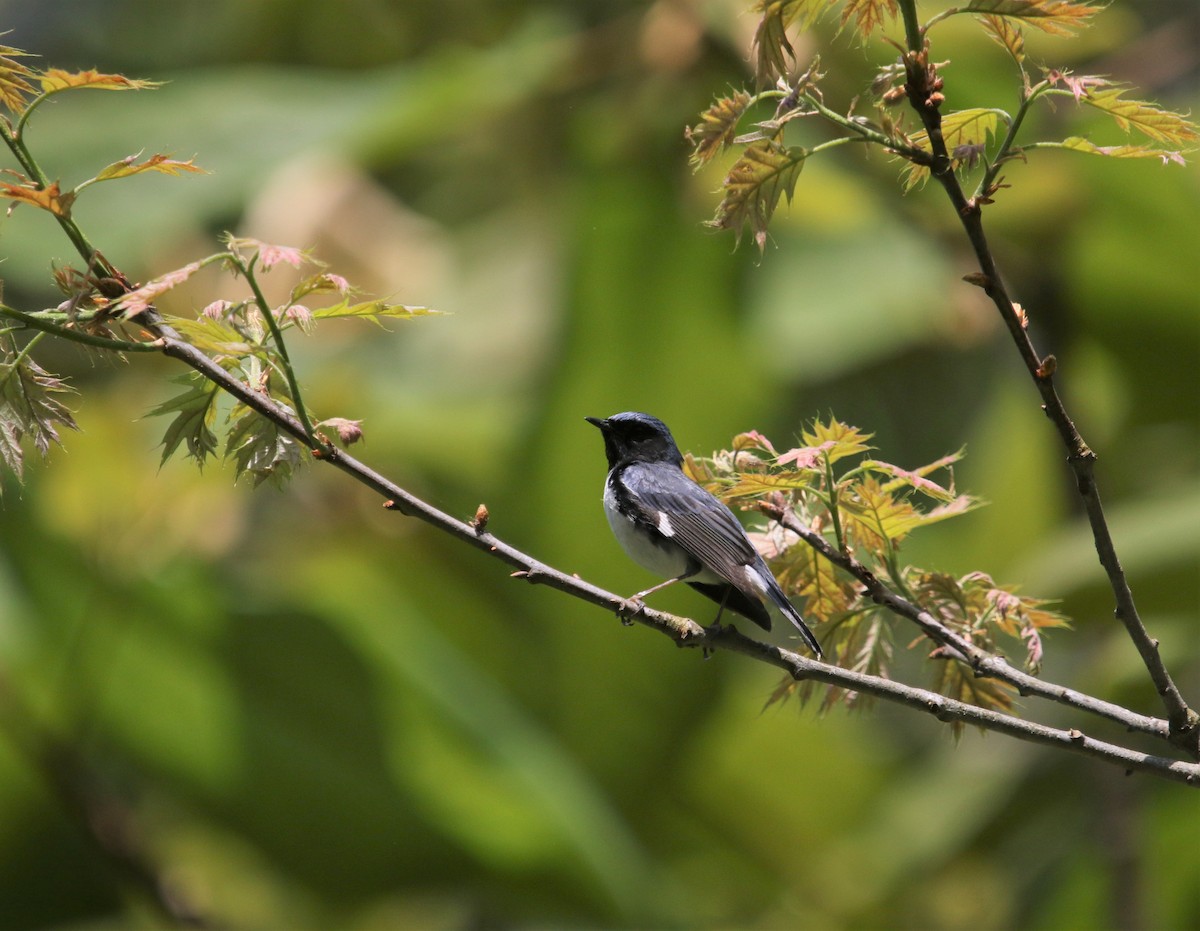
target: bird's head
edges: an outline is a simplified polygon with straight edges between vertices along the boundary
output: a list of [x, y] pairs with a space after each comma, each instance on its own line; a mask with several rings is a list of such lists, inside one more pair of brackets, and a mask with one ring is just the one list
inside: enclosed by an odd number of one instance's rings
[[600, 429], [604, 438], [606, 454], [610, 468], [620, 464], [634, 461], [669, 462], [682, 466], [683, 459], [669, 430], [662, 421], [645, 413], [635, 412], [623, 412], [604, 419], [591, 417], [584, 418]]

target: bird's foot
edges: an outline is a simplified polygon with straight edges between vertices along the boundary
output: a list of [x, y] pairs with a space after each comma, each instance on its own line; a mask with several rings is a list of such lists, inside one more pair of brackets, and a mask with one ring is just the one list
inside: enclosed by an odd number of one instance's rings
[[620, 602], [618, 606], [617, 614], [623, 626], [632, 626], [636, 616], [644, 611], [645, 605], [639, 597], [635, 595]]
[[[702, 628], [706, 637], [714, 639], [722, 634], [725, 629], [718, 620], [713, 623]], [[709, 659], [715, 652], [715, 648], [704, 646], [701, 651], [703, 659]]]

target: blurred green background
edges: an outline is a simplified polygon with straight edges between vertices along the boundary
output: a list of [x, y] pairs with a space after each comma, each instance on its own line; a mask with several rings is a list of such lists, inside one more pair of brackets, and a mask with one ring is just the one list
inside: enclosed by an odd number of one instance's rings
[[[396, 515], [334, 470], [308, 469], [284, 491], [232, 483], [232, 469], [158, 462], [162, 422], [142, 415], [176, 391], [167, 359], [112, 360], [46, 344], [42, 364], [72, 377], [80, 430], [19, 488], [6, 481], [0, 543], [0, 928], [151, 928], [162, 921], [111, 858], [101, 857], [62, 798], [89, 798], [97, 832], [148, 853], [168, 883], [209, 919], [237, 928], [1179, 928], [1200, 926], [1200, 804], [1186, 789], [999, 737], [967, 733], [958, 746], [936, 721], [883, 707], [857, 715], [762, 707], [778, 676], [730, 654], [705, 660], [567, 597], [510, 581], [503, 566]], [[448, 512], [467, 518], [485, 501], [497, 535], [617, 593], [648, 583], [611, 540], [599, 506], [603, 449], [583, 417], [643, 408], [668, 421], [683, 447], [704, 455], [751, 428], [787, 446], [807, 419], [829, 412], [874, 433], [881, 457], [910, 468], [968, 444], [957, 483], [992, 505], [913, 539], [903, 554], [915, 564], [960, 573], [976, 569], [1062, 601], [1077, 629], [1050, 634], [1045, 676], [1153, 714], [1162, 709], [1112, 611], [1058, 446], [1017, 357], [979, 291], [958, 281], [972, 267], [960, 229], [937, 188], [898, 194], [898, 164], [844, 148], [805, 167], [792, 208], [779, 210], [764, 257], [704, 228], [724, 165], [692, 175], [682, 131], [715, 95], [745, 83], [752, 18], [744, 0], [568, 0], [77, 2], [0, 2], [4, 42], [39, 53], [47, 66], [101, 69], [170, 82], [155, 93], [64, 95], [38, 113], [28, 136], [49, 174], [71, 184], [138, 150], [196, 157], [212, 174], [180, 179], [146, 176], [90, 189], [75, 214], [106, 256], [142, 281], [214, 250], [221, 230], [307, 247], [366, 290], [452, 313], [382, 330], [350, 323], [327, 325], [293, 349], [317, 415], [362, 418], [367, 462]], [[1188, 698], [1200, 702], [1200, 300], [1200, 170], [1043, 152], [1004, 171], [1010, 184], [985, 217], [1014, 295], [1029, 310], [1038, 346], [1058, 355], [1061, 390], [1092, 448], [1119, 549], [1146, 620]], [[1122, 79], [1173, 109], [1200, 110], [1200, 15], [1193, 0], [1115, 3], [1075, 42], [1029, 36], [1032, 60]], [[55, 303], [48, 263], [74, 260], [50, 219], [23, 208], [0, 222], [6, 303], [33, 309]], [[1015, 106], [1014, 74], [1003, 54], [964, 19], [935, 37], [951, 106]], [[843, 110], [889, 53], [819, 31], [827, 103]], [[1032, 135], [1120, 140], [1104, 122], [1069, 105], [1039, 112]], [[179, 314], [237, 290], [215, 276], [198, 278], [165, 308]], [[1122, 740], [1114, 728], [1036, 703], [1036, 717]], [[707, 620], [705, 603], [681, 590], [656, 603]], [[900, 667], [925, 682], [915, 656]]]

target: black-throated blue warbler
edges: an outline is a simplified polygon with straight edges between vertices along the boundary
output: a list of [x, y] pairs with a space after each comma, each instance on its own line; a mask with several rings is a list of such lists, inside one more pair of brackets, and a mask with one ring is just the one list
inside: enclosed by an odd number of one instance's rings
[[638, 565], [667, 580], [631, 597], [632, 602], [681, 580], [720, 605], [716, 620], [726, 608], [749, 619], [766, 630], [772, 629], [768, 603], [789, 619], [814, 655], [821, 656], [820, 645], [788, 598], [728, 507], [684, 474], [682, 456], [665, 423], [645, 413], [624, 412], [605, 418], [584, 418], [602, 431], [609, 470], [605, 481], [603, 501], [608, 522], [622, 548]]

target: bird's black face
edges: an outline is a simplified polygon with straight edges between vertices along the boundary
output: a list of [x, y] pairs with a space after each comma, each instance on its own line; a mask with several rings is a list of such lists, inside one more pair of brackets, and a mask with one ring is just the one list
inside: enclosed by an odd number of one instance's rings
[[589, 417], [585, 419], [600, 429], [604, 437], [606, 456], [610, 468], [622, 463], [633, 461], [664, 461], [682, 465], [682, 457], [666, 425], [656, 418], [644, 413], [634, 412], [624, 412], [605, 419]]

